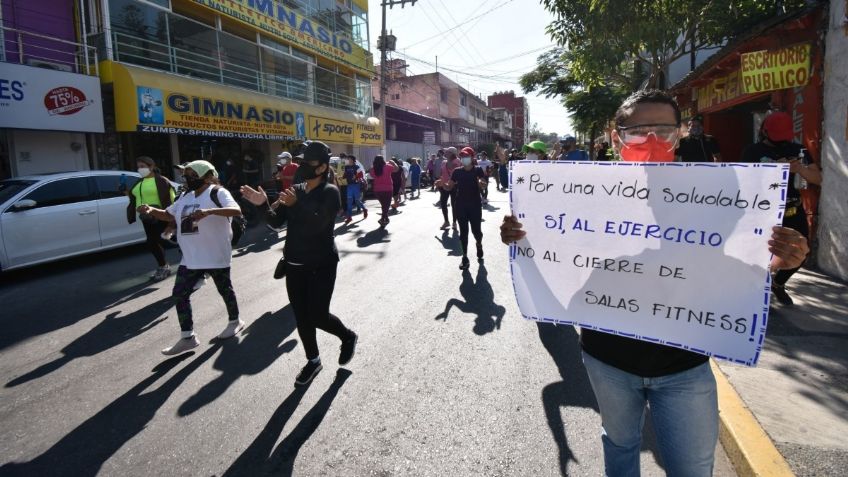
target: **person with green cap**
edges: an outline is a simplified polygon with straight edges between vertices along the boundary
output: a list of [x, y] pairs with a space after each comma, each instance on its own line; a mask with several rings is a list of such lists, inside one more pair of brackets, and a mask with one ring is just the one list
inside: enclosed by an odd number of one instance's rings
[[239, 319], [239, 311], [235, 293], [230, 279], [232, 247], [231, 242], [232, 237], [231, 218], [242, 215], [241, 209], [227, 189], [218, 185], [218, 173], [211, 163], [201, 160], [188, 163], [184, 170], [187, 192], [164, 210], [145, 205], [141, 211], [163, 221], [177, 223], [177, 240], [183, 254], [176, 276], [172, 294], [174, 298], [182, 336], [174, 345], [161, 351], [166, 355], [176, 355], [199, 346], [199, 341], [194, 332], [190, 299], [196, 285], [206, 274], [212, 278], [227, 308], [229, 320], [224, 330], [218, 335], [219, 339], [231, 338], [244, 328], [244, 322]]
[[527, 144], [522, 147], [522, 152], [526, 153], [526, 160], [548, 160], [547, 151], [547, 145], [542, 141], [537, 140], [531, 142]]

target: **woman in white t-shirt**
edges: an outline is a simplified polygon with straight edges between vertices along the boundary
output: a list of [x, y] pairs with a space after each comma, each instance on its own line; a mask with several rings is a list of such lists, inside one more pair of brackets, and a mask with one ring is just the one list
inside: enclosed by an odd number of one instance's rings
[[177, 239], [183, 255], [176, 277], [172, 294], [176, 302], [176, 308], [181, 331], [181, 338], [176, 344], [161, 351], [166, 355], [175, 355], [197, 347], [199, 342], [193, 330], [192, 312], [190, 302], [190, 296], [196, 284], [206, 275], [212, 278], [227, 308], [229, 321], [225, 329], [218, 335], [219, 339], [231, 338], [244, 328], [244, 322], [239, 319], [239, 310], [230, 277], [232, 246], [231, 217], [241, 216], [241, 209], [227, 189], [218, 186], [217, 172], [212, 164], [206, 161], [193, 161], [186, 165], [184, 170], [187, 192], [165, 210], [144, 206], [145, 210], [140, 212], [149, 214], [162, 221], [177, 222]]

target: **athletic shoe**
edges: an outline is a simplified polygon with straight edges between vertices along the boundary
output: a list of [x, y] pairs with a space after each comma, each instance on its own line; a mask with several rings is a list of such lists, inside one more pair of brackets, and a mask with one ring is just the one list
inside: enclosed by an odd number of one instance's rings
[[450, 224], [447, 222], [446, 222], [439, 228], [442, 230], [446, 230], [450, 228]]
[[245, 323], [241, 320], [235, 320], [233, 321], [229, 321], [226, 327], [217, 337], [219, 339], [228, 339], [233, 337], [239, 333], [244, 327]]
[[470, 266], [470, 262], [468, 258], [466, 257], [462, 257], [462, 261], [460, 266], [459, 267], [460, 270], [467, 270], [469, 267]]
[[351, 216], [348, 216], [345, 218], [344, 225], [347, 225], [351, 223], [353, 219], [352, 218]]
[[358, 340], [358, 336], [354, 332], [352, 337], [342, 341], [340, 348], [339, 365], [343, 366], [348, 364], [352, 359], [354, 355], [356, 346]]
[[483, 251], [482, 242], [476, 242], [476, 245], [478, 262], [482, 262], [483, 260], [484, 253]]
[[181, 338], [177, 343], [172, 346], [161, 351], [163, 355], [170, 356], [177, 355], [192, 349], [198, 347], [200, 344], [195, 334], [188, 338]]
[[160, 281], [165, 279], [169, 277], [171, 273], [170, 267], [167, 263], [165, 266], [157, 268], [153, 276], [151, 277], [153, 281]]
[[312, 361], [308, 361], [296, 378], [295, 385], [299, 386], [303, 386], [309, 384], [322, 369], [322, 365], [320, 361], [313, 363]]
[[771, 287], [771, 291], [780, 303], [785, 306], [790, 306], [794, 305], [794, 301], [788, 294], [785, 289], [785, 285], [780, 285], [773, 283]]

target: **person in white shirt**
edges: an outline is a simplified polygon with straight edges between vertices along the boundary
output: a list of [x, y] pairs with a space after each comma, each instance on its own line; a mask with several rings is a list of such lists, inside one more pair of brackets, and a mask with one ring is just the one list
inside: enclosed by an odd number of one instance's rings
[[166, 355], [176, 355], [199, 346], [199, 340], [194, 333], [190, 297], [196, 284], [206, 275], [212, 278], [227, 308], [229, 321], [225, 329], [218, 335], [219, 339], [231, 338], [243, 329], [245, 323], [239, 319], [239, 310], [230, 277], [232, 246], [231, 217], [241, 216], [241, 209], [227, 189], [218, 185], [217, 172], [211, 163], [201, 160], [188, 163], [184, 170], [187, 192], [165, 210], [143, 205], [144, 211], [160, 220], [177, 223], [177, 240], [183, 255], [176, 277], [172, 294], [175, 301], [182, 336], [176, 344], [161, 351]]
[[484, 179], [485, 186], [481, 190], [482, 204], [488, 204], [488, 192], [489, 178], [491, 174], [493, 164], [489, 159], [487, 153], [484, 151], [480, 153], [478, 160], [478, 167], [483, 171], [484, 175]]

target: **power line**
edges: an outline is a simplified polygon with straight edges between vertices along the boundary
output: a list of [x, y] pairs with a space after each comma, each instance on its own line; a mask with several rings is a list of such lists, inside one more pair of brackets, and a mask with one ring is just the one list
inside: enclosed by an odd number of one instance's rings
[[481, 17], [487, 15], [509, 3], [515, 0], [506, 0], [498, 5], [492, 8], [492, 9], [477, 16], [466, 19], [452, 27], [436, 35], [432, 36], [408, 46], [410, 48], [418, 45], [439, 37], [446, 33], [461, 27], [467, 22]]

